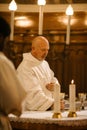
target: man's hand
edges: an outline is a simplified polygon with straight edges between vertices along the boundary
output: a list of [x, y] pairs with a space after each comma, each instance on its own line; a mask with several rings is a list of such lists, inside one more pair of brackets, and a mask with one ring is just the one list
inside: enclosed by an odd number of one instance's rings
[[63, 111], [65, 107], [65, 101], [64, 100], [60, 100], [60, 107], [61, 111]]
[[46, 85], [46, 87], [49, 91], [53, 91], [54, 89], [54, 83], [50, 83]]

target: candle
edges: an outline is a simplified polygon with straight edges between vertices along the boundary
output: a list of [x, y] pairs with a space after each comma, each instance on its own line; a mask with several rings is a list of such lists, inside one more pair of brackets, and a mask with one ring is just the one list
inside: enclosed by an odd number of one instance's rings
[[11, 11], [11, 29], [10, 40], [13, 41], [14, 39], [14, 11]]
[[67, 13], [68, 19], [67, 30], [66, 43], [68, 46], [70, 43], [70, 25], [71, 19], [71, 15], [73, 15], [73, 9], [71, 5], [69, 5], [66, 10], [66, 15]]
[[70, 21], [71, 17], [72, 16], [68, 15], [68, 19], [67, 30], [66, 40], [66, 44], [69, 45], [70, 43]]
[[70, 85], [69, 86], [69, 96], [70, 106], [70, 110], [71, 112], [75, 112], [76, 111], [75, 102], [76, 90], [76, 85], [74, 84], [74, 80], [72, 80]]
[[54, 113], [60, 113], [60, 85], [59, 84], [55, 84], [54, 89]]
[[43, 27], [43, 7], [46, 3], [46, 1], [44, 0], [38, 0], [39, 10], [39, 35], [42, 35]]
[[43, 5], [40, 5], [39, 10], [39, 35], [42, 35], [43, 27]]
[[11, 10], [11, 29], [10, 40], [13, 41], [14, 40], [13, 35], [14, 37], [14, 11], [18, 10], [17, 9], [17, 5], [15, 1], [16, 0], [12, 0], [10, 4], [9, 5], [9, 10]]

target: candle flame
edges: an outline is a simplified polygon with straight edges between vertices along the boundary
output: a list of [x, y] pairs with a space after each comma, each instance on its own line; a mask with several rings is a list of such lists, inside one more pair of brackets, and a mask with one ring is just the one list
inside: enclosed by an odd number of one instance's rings
[[45, 5], [46, 3], [46, 1], [44, 0], [38, 0], [38, 5]]
[[15, 1], [16, 0], [12, 0], [10, 4], [9, 5], [9, 10], [14, 11], [18, 10], [17, 9], [17, 5]]
[[72, 79], [71, 84], [74, 84], [74, 80], [73, 81]]
[[73, 15], [73, 11], [74, 12], [72, 7], [73, 6], [69, 5], [66, 10], [66, 15]]

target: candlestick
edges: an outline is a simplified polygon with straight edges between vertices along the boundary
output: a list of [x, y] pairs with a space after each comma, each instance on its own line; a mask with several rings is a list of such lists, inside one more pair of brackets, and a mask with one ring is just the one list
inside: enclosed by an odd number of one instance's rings
[[60, 107], [60, 85], [56, 84], [55, 83], [54, 90], [54, 111], [53, 118], [61, 118]]
[[72, 80], [70, 85], [69, 86], [69, 106], [70, 104], [69, 108], [69, 112], [68, 117], [76, 117], [76, 107], [75, 103], [76, 93], [76, 85], [74, 84], [74, 80]]

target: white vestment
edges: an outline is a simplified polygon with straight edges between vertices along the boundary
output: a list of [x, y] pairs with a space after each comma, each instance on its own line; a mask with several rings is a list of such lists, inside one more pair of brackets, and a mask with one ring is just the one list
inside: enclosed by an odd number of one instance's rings
[[53, 72], [50, 68], [46, 60], [40, 61], [38, 60], [34, 57], [33, 57], [31, 53], [26, 53], [24, 54], [23, 55], [23, 60], [20, 64], [17, 69], [19, 77], [20, 77], [21, 83], [23, 80], [25, 91], [26, 89], [27, 94], [26, 101], [25, 99], [24, 106], [24, 110], [37, 110], [44, 111], [48, 109], [49, 109], [50, 106], [51, 108], [52, 103], [53, 105], [54, 99], [52, 97], [52, 92], [47, 89], [46, 86], [47, 84], [52, 82], [57, 83], [58, 83], [58, 80], [54, 77], [54, 73]]
[[10, 114], [11, 113], [16, 115], [19, 116], [20, 116], [20, 115], [22, 112], [22, 104], [21, 104], [25, 97], [26, 93], [18, 79], [16, 71], [13, 65], [9, 59], [7, 59], [5, 55], [1, 52], [0, 53], [0, 130], [11, 130], [10, 121], [9, 123], [8, 114]]

